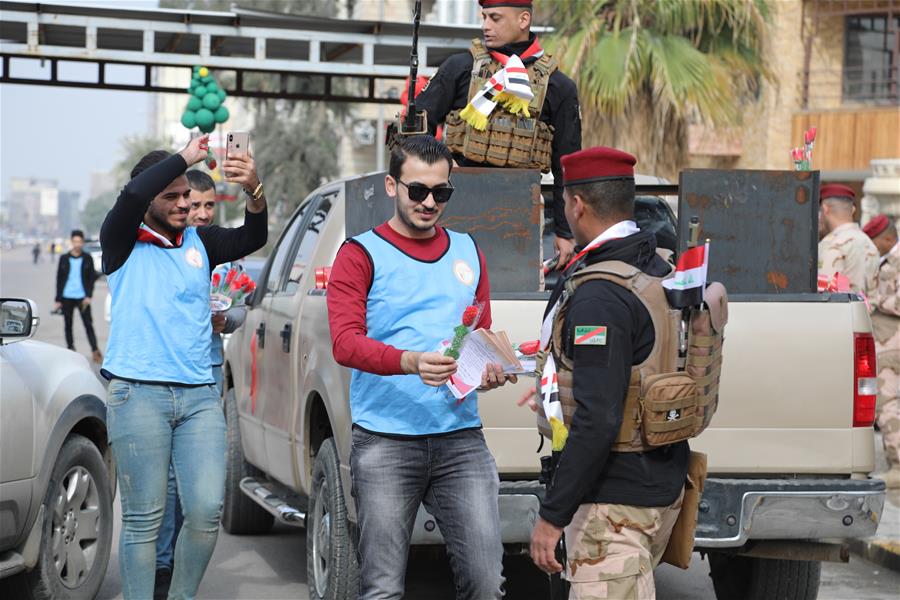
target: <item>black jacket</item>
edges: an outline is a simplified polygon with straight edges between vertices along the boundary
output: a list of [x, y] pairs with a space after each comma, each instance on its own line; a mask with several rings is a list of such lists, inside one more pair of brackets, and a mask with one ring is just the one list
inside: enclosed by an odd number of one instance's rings
[[[552, 172], [554, 176], [553, 207], [555, 233], [561, 237], [572, 238], [564, 213], [563, 182], [560, 157], [581, 149], [581, 122], [576, 84], [569, 78], [558, 70], [549, 77], [548, 88], [539, 120], [554, 126], [552, 149]], [[439, 68], [426, 87], [416, 98], [416, 109], [427, 111], [429, 129], [433, 135], [438, 125], [442, 124], [451, 111], [464, 108], [469, 101], [468, 94], [474, 62], [472, 54], [467, 51], [449, 57]], [[521, 54], [528, 48], [534, 39], [533, 33], [530, 40], [497, 49], [507, 54]], [[492, 166], [474, 163], [457, 156], [457, 163], [463, 166]], [[523, 61], [526, 66], [535, 61], [532, 57]]]
[[[82, 252], [81, 273], [82, 282], [85, 292], [85, 297], [90, 298], [92, 297], [94, 286], [97, 276], [91, 255], [87, 252]], [[60, 256], [57, 273], [56, 282], [56, 293], [55, 302], [62, 302], [63, 296], [63, 291], [70, 272], [70, 262], [71, 252]]]
[[[686, 476], [689, 451], [688, 442], [683, 442], [648, 452], [611, 453], [611, 448], [623, 420], [623, 407], [633, 366], [644, 361], [653, 347], [655, 336], [650, 315], [637, 296], [615, 283], [595, 280], [581, 284], [569, 302], [564, 329], [564, 353], [574, 361], [573, 392], [578, 406], [550, 488], [542, 504], [539, 515], [547, 521], [561, 527], [568, 524], [581, 503], [603, 503], [639, 506], [667, 506], [678, 498]], [[669, 270], [664, 260], [655, 254], [656, 244], [653, 233], [640, 232], [624, 238], [610, 241], [585, 256], [585, 265], [610, 260], [624, 261], [651, 275], [662, 276]], [[574, 345], [575, 326], [607, 326], [606, 345]], [[563, 291], [564, 275], [551, 296], [548, 312]]]
[[[100, 231], [100, 240], [103, 251], [103, 272], [108, 275], [120, 268], [128, 259], [137, 241], [139, 227], [151, 201], [175, 179], [184, 173], [187, 166], [181, 155], [176, 153], [146, 169], [126, 184], [120, 193], [115, 204], [105, 218]], [[216, 265], [242, 258], [264, 246], [267, 240], [268, 225], [267, 209], [259, 213], [245, 211], [244, 224], [236, 228], [228, 228], [212, 225], [197, 227], [197, 232], [207, 252], [211, 272]]]

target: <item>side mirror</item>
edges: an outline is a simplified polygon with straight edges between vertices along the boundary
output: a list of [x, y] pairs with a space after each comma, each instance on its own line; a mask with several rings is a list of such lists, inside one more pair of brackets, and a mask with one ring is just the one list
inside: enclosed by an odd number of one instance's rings
[[259, 288], [257, 288], [245, 296], [244, 300], [244, 304], [247, 309], [252, 309], [255, 303], [256, 297], [259, 291]]
[[0, 344], [30, 338], [35, 333], [39, 318], [35, 316], [36, 306], [30, 300], [18, 298], [1, 298], [0, 303]]

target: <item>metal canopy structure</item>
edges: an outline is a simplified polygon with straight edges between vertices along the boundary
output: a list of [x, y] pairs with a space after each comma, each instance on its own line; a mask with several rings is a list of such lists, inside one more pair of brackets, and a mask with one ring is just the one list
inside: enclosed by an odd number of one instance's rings
[[[357, 21], [300, 16], [235, 8], [231, 13], [161, 9], [128, 9], [97, 5], [68, 5], [0, 0], [0, 57], [2, 61], [1, 83], [9, 83], [179, 93], [185, 88], [159, 85], [153, 67], [181, 67], [188, 69], [198, 64], [235, 73], [229, 95], [253, 97], [379, 103], [397, 103], [397, 98], [377, 93], [377, 79], [404, 79], [408, 74], [412, 23]], [[420, 73], [431, 75], [445, 58], [468, 47], [471, 39], [481, 35], [477, 26], [450, 26], [422, 23], [419, 40]], [[60, 64], [75, 61], [96, 64], [97, 77], [89, 81], [60, 78]], [[16, 76], [15, 62], [24, 59], [49, 60], [49, 78], [39, 79]], [[108, 74], [107, 65], [143, 66], [143, 84], [116, 82]], [[185, 82], [189, 81], [190, 71], [185, 70]]]

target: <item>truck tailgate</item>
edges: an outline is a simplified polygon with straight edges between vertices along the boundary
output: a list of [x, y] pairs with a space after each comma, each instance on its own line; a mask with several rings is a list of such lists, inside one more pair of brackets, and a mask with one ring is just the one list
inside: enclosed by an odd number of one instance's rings
[[[870, 332], [871, 326], [863, 303], [805, 294], [806, 301], [731, 301], [726, 337], [718, 410], [710, 428], [690, 444], [694, 449], [708, 453], [710, 473], [745, 474], [864, 474], [874, 469], [874, 445], [872, 428], [852, 428], [854, 372], [853, 333]], [[487, 439], [502, 474], [522, 474], [538, 472], [537, 448], [539, 444], [533, 413], [515, 405], [515, 401], [535, 380], [523, 377], [518, 384], [481, 395], [479, 402]], [[537, 338], [545, 300], [496, 300], [492, 302], [493, 330], [505, 330], [514, 342]]]

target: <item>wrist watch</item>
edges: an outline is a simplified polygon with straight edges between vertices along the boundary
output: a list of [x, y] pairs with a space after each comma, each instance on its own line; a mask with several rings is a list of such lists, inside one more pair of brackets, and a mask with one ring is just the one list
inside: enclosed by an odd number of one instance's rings
[[242, 190], [254, 200], [257, 201], [264, 195], [263, 185], [261, 181], [255, 189], [251, 192], [245, 188]]

